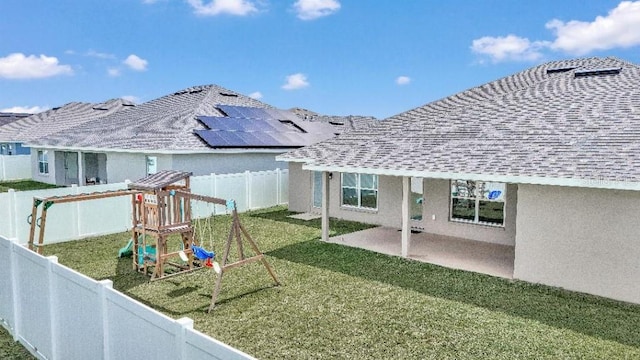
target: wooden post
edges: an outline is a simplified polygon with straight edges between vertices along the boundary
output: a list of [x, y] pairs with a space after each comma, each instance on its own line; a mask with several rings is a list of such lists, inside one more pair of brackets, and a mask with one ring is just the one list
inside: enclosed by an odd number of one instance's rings
[[38, 204], [41, 200], [34, 198], [33, 201], [33, 205], [32, 209], [31, 218], [30, 230], [28, 246], [30, 250], [34, 251], [35, 229], [37, 225], [37, 220]]
[[402, 177], [402, 218], [401, 241], [401, 254], [403, 257], [407, 257], [409, 253], [410, 243], [411, 238], [410, 219], [410, 177], [404, 176], [406, 177]]

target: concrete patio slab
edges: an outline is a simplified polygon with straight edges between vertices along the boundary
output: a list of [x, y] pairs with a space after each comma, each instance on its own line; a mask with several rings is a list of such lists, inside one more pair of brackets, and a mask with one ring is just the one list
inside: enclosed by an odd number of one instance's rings
[[321, 214], [307, 213], [299, 213], [301, 214], [290, 215], [289, 218], [290, 218], [307, 221], [317, 219], [321, 217]]
[[[509, 279], [513, 278], [514, 260], [514, 246], [494, 244], [446, 236], [424, 233], [412, 233], [408, 258], [451, 268], [481, 273]], [[330, 238], [328, 242], [366, 249], [388, 255], [401, 256], [401, 233], [398, 229], [385, 227], [378, 227]]]

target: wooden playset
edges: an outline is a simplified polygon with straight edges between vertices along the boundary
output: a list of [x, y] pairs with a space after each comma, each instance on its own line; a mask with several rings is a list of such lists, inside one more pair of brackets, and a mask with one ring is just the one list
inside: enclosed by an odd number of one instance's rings
[[[121, 255], [131, 250], [133, 269], [151, 276], [151, 280], [161, 279], [202, 268], [206, 259], [212, 260], [216, 254], [202, 249], [195, 235], [192, 218], [191, 201], [198, 201], [225, 206], [232, 217], [232, 223], [217, 274], [215, 286], [212, 292], [210, 311], [214, 308], [217, 297], [220, 291], [223, 274], [229, 269], [250, 263], [260, 261], [265, 267], [275, 283], [279, 284], [278, 278], [255, 242], [241, 223], [237, 211], [235, 201], [194, 194], [190, 190], [190, 173], [175, 171], [161, 171], [129, 184], [126, 190], [43, 198], [34, 198], [32, 213], [29, 217], [30, 229], [28, 248], [42, 254], [47, 212], [54, 204], [98, 199], [121, 196], [131, 196], [132, 212], [132, 237], [128, 245], [121, 251]], [[237, 261], [229, 263], [230, 247], [235, 240], [239, 257]], [[254, 256], [245, 257], [243, 241], [247, 242], [253, 250]], [[36, 227], [39, 227], [38, 242], [35, 243]], [[40, 204], [42, 204], [41, 216], [37, 217]], [[168, 244], [178, 239], [178, 244]]]

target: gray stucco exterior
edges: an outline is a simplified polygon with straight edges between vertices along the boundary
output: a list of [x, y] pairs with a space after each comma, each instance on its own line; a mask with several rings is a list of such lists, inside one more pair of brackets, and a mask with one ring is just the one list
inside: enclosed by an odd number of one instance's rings
[[[517, 202], [517, 185], [509, 184], [507, 188], [505, 216], [505, 227], [489, 226], [451, 221], [449, 220], [450, 186], [449, 180], [443, 179], [424, 179], [423, 187], [424, 195], [423, 218], [420, 226], [425, 232], [474, 240], [513, 246], [515, 242]], [[378, 200], [378, 211], [370, 211], [341, 207], [341, 194], [340, 173], [334, 173], [330, 182], [330, 208], [329, 212], [331, 217], [385, 226], [400, 228], [402, 224], [401, 206], [402, 192], [402, 177], [383, 176], [379, 177]], [[293, 163], [289, 164], [289, 210], [300, 212], [320, 212], [320, 208], [314, 208], [312, 200], [313, 185], [312, 172], [303, 170], [301, 163]]]
[[640, 212], [640, 193], [635, 191], [611, 190], [554, 186], [520, 185], [518, 192], [518, 211], [514, 271], [514, 278], [536, 283], [540, 283], [636, 303], [640, 303], [640, 249], [638, 238], [640, 227], [637, 217]]
[[[108, 152], [96, 154], [99, 161], [98, 176], [102, 182], [113, 183], [139, 179], [147, 175], [146, 156], [153, 156], [157, 157], [157, 170], [175, 170], [192, 172], [196, 176], [214, 173], [220, 174], [237, 173], [248, 171], [259, 171], [281, 169], [287, 169], [287, 163], [274, 160], [277, 153], [265, 153], [251, 152], [198, 154], [171, 154]], [[34, 149], [31, 158], [33, 179], [39, 181], [52, 184], [67, 185], [79, 182], [77, 176], [70, 178], [65, 175], [65, 168], [64, 151], [49, 150], [49, 174], [39, 174], [37, 151], [43, 149]], [[87, 171], [89, 164], [87, 163], [83, 171]], [[85, 177], [97, 175], [85, 173]], [[69, 152], [74, 156], [78, 152]]]

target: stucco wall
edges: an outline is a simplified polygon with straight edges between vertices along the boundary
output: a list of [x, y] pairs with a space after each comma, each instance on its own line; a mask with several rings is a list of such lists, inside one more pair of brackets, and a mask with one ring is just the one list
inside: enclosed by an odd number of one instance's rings
[[302, 170], [302, 163], [289, 162], [288, 166], [289, 172], [289, 199], [288, 206], [290, 211], [301, 212], [308, 212], [313, 211], [312, 206], [312, 184], [311, 171], [306, 171]]
[[33, 148], [33, 151], [31, 153], [31, 169], [32, 179], [36, 181], [51, 184], [56, 184], [56, 161], [54, 151], [49, 150], [48, 154], [49, 172], [48, 174], [40, 174], [39, 171], [38, 155], [37, 154], [38, 150], [42, 150], [43, 149]]
[[[115, 183], [127, 180], [135, 181], [146, 176], [146, 158], [145, 154], [119, 153], [107, 153], [107, 160], [106, 164], [107, 170], [107, 176], [106, 181], [109, 183]], [[158, 156], [158, 170], [167, 169], [167, 165], [170, 165], [170, 155], [159, 155], [149, 154], [152, 156]]]
[[640, 303], [640, 248], [638, 239], [640, 232], [640, 223], [637, 219], [640, 212], [640, 192], [531, 185], [520, 185], [518, 192], [518, 210], [514, 277], [520, 279], [608, 297], [625, 301]]
[[190, 171], [196, 175], [208, 175], [212, 173], [222, 174], [237, 173], [248, 171], [256, 171], [275, 170], [276, 168], [287, 169], [287, 162], [279, 162], [275, 160], [277, 154], [273, 153], [253, 153], [221, 154], [216, 154], [173, 155], [173, 170]]
[[[424, 179], [424, 204], [422, 226], [426, 232], [506, 245], [514, 245], [516, 229], [517, 185], [509, 184], [507, 188], [505, 217], [505, 227], [497, 227], [449, 221], [450, 180], [434, 179]], [[370, 212], [345, 208], [340, 206], [341, 194], [339, 173], [334, 173], [333, 178], [330, 182], [330, 216], [349, 220], [394, 227], [401, 227], [401, 215], [402, 181], [400, 177], [381, 176], [379, 180], [379, 208], [377, 212]], [[302, 170], [301, 163], [289, 163], [289, 210], [299, 212], [320, 212], [320, 210], [312, 207], [312, 172]]]
[[514, 184], [508, 184], [506, 191], [505, 218], [505, 227], [499, 227], [482, 225], [451, 221], [449, 220], [450, 210], [450, 180], [444, 179], [424, 179], [424, 198], [423, 219], [422, 224], [425, 232], [480, 241], [514, 246], [515, 245], [517, 201], [518, 186]]

